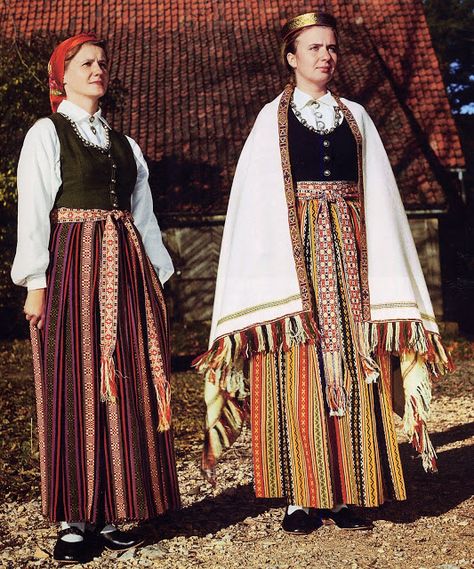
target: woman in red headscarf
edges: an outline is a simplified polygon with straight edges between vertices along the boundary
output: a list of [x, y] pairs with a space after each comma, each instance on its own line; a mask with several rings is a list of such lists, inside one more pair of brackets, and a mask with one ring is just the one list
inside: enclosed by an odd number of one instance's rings
[[146, 163], [136, 142], [112, 129], [101, 114], [98, 101], [106, 94], [109, 77], [105, 44], [92, 34], [80, 34], [59, 44], [49, 62], [50, 96], [53, 115], [38, 121], [26, 135], [18, 166], [18, 246], [12, 270], [13, 282], [28, 289], [24, 310], [31, 329], [37, 402], [43, 512], [51, 521], [62, 522], [53, 558], [65, 562], [85, 562], [90, 555], [91, 523], [105, 548], [123, 550], [138, 544], [140, 537], [118, 530], [113, 523], [126, 520], [146, 520], [180, 507], [170, 417], [168, 323], [162, 285], [173, 273], [173, 265], [164, 245], [154, 213]]

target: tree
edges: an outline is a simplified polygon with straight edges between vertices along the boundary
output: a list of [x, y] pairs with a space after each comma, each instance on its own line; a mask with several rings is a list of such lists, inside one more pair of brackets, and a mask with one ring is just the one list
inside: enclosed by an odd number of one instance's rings
[[38, 36], [33, 37], [28, 44], [0, 38], [0, 105], [2, 109], [2, 115], [0, 119], [0, 202], [2, 206], [2, 221], [6, 221], [5, 217], [10, 218], [14, 212], [16, 201], [16, 166], [21, 145], [26, 132], [39, 116], [46, 116], [49, 112], [47, 69], [47, 63], [54, 39]]
[[467, 112], [473, 112], [472, 107], [474, 103], [474, 85], [473, 81], [474, 73], [473, 51], [474, 41], [474, 0], [424, 0], [425, 11], [432, 38], [435, 51], [439, 60], [444, 81], [447, 87], [449, 99], [454, 113]]

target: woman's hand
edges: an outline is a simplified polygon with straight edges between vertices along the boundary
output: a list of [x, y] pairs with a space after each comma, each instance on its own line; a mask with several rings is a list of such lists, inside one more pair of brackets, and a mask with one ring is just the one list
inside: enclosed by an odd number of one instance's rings
[[31, 323], [29, 324], [35, 326], [39, 329], [43, 328], [44, 322], [45, 300], [45, 294], [46, 288], [36, 289], [28, 291], [24, 307], [25, 318]]

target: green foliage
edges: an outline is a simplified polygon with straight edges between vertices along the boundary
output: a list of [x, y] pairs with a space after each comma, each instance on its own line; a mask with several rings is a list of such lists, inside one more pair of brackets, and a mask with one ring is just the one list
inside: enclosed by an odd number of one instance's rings
[[439, 60], [444, 81], [448, 88], [448, 94], [454, 113], [459, 112], [463, 106], [472, 104], [474, 100], [474, 85], [473, 81], [474, 73], [473, 47], [474, 43], [474, 0], [424, 0], [425, 10], [435, 50]]
[[52, 46], [57, 42], [58, 37], [35, 35], [28, 41], [15, 41], [0, 36], [0, 106], [2, 110], [2, 115], [0, 119], [0, 200], [3, 222], [14, 217], [16, 207], [16, 170], [19, 152], [26, 132], [39, 117], [49, 114], [47, 63], [52, 50]]

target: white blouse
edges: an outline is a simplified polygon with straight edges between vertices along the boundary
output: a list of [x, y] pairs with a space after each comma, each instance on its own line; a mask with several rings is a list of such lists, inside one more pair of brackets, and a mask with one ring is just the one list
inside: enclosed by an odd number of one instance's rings
[[[317, 119], [313, 110], [312, 105], [315, 99], [310, 95], [295, 87], [293, 95], [293, 100], [296, 107], [302, 116], [312, 127], [316, 128], [316, 123]], [[323, 96], [315, 100], [321, 104], [317, 110], [321, 115], [321, 119], [326, 125], [329, 128], [334, 125], [335, 114], [334, 107], [337, 106], [337, 102], [328, 90]]]
[[[26, 135], [20, 156], [17, 175], [18, 197], [18, 239], [16, 253], [11, 273], [13, 282], [30, 290], [46, 287], [46, 271], [49, 264], [50, 216], [58, 191], [62, 183], [60, 163], [60, 144], [54, 124], [49, 118], [43, 118], [36, 122]], [[149, 174], [147, 164], [137, 143], [132, 139], [127, 137], [132, 149], [137, 167], [137, 179], [131, 199], [131, 210], [135, 225], [140, 233], [147, 253], [162, 283], [169, 279], [174, 270], [171, 258], [163, 243], [160, 229], [153, 211], [153, 203], [148, 178]], [[66, 115], [75, 122], [81, 135], [89, 141], [102, 147], [106, 147], [105, 125], [107, 124], [99, 109], [92, 117], [83, 109], [69, 101], [61, 101], [57, 111]], [[91, 130], [92, 125], [97, 133]]]

